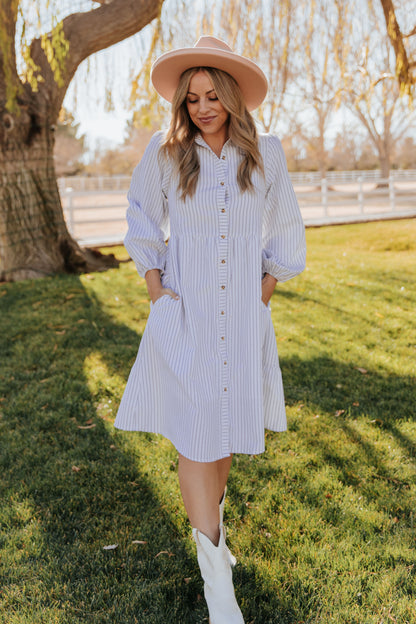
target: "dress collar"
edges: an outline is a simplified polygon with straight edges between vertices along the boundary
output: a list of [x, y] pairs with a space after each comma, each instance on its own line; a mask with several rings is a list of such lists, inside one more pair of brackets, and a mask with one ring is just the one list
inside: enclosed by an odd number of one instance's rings
[[[202, 133], [197, 133], [194, 139], [197, 144], [210, 150], [210, 151], [214, 151], [212, 149], [206, 142], [203, 138], [201, 134]], [[231, 140], [229, 138], [224, 144], [224, 145], [222, 149], [230, 143], [231, 143]]]

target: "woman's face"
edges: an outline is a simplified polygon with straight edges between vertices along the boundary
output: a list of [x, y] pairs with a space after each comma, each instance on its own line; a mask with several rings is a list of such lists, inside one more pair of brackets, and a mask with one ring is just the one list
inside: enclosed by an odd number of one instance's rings
[[228, 130], [228, 123], [229, 115], [217, 97], [217, 96], [209, 75], [202, 70], [193, 75], [190, 82], [186, 101], [187, 109], [191, 119], [201, 132], [203, 138], [220, 138], [226, 141]]

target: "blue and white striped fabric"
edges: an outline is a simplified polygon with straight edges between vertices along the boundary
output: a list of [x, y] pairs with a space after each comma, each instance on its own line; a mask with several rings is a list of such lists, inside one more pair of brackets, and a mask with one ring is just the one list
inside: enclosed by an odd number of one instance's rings
[[279, 138], [269, 135], [260, 135], [259, 143], [265, 166], [265, 177], [258, 172], [253, 175], [254, 192], [241, 193], [237, 183], [237, 171], [242, 155], [230, 140], [226, 142], [219, 159], [199, 134], [195, 139], [200, 161], [200, 173], [196, 193], [192, 198], [180, 199], [171, 165], [157, 158], [163, 135], [156, 132], [133, 175], [129, 194], [128, 231], [124, 243], [142, 277], [148, 269], [159, 268], [162, 274], [162, 284], [180, 295], [179, 301], [165, 294], [152, 305], [135, 364], [131, 371], [115, 422], [116, 428], [160, 433], [172, 441], [178, 451], [191, 460], [209, 462], [237, 453], [257, 454], [264, 450], [264, 428], [282, 432], [286, 427], [284, 396], [274, 331], [269, 308], [261, 301], [261, 278], [266, 271], [282, 282], [294, 277], [305, 268], [304, 226], [287, 170], [285, 159]]

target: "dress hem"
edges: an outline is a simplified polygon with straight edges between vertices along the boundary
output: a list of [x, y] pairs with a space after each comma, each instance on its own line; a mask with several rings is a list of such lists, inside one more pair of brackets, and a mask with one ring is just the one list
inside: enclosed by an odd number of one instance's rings
[[[188, 459], [192, 461], [204, 463], [208, 463], [220, 460], [230, 456], [232, 454], [258, 455], [265, 452], [265, 444], [255, 450], [240, 450], [232, 448], [230, 450], [227, 454], [221, 454], [213, 458], [198, 458], [185, 451], [180, 450], [179, 444], [175, 444], [173, 440], [162, 432], [149, 429], [143, 429], [125, 428], [114, 424], [114, 427], [120, 431], [124, 431], [142, 433], [148, 433], [158, 435], [160, 435], [171, 443], [174, 447], [176, 451]], [[272, 429], [265, 427], [269, 431], [280, 433], [287, 431], [287, 428]]]

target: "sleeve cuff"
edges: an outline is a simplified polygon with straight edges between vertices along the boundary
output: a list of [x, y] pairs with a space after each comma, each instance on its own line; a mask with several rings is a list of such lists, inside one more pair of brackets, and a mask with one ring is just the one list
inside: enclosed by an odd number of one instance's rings
[[291, 266], [285, 266], [278, 263], [277, 259], [268, 254], [266, 250], [263, 250], [262, 257], [262, 274], [268, 273], [274, 277], [279, 282], [285, 282], [301, 273], [305, 267], [305, 261], [294, 264]]

